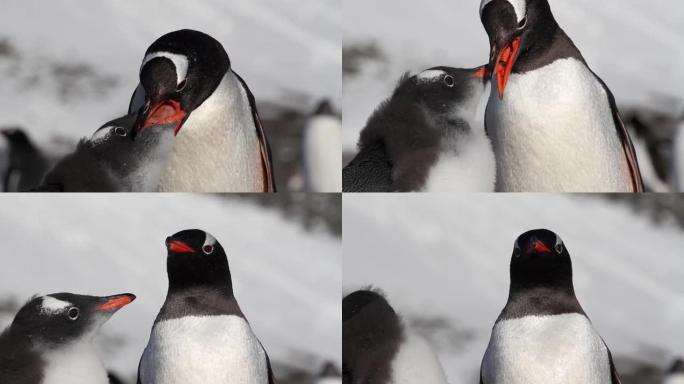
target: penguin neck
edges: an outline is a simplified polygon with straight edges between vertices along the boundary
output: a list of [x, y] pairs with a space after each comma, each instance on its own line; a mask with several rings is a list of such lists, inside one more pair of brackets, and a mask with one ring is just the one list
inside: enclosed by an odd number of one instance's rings
[[221, 294], [227, 297], [233, 297], [233, 290], [230, 272], [227, 266], [214, 267], [203, 270], [195, 270], [190, 267], [180, 268], [169, 266], [168, 272], [169, 276], [169, 287], [168, 291], [169, 295], [187, 292], [194, 292], [199, 289], [207, 289]]
[[161, 177], [159, 191], [253, 192], [263, 192], [263, 182], [260, 144], [254, 121], [254, 116], [246, 91], [233, 72], [229, 70], [213, 93], [198, 107], [190, 115], [176, 137], [171, 157]]
[[497, 321], [500, 321], [519, 318], [527, 316], [545, 316], [572, 313], [578, 313], [586, 316], [575, 294], [571, 276], [567, 278], [543, 279], [522, 282], [512, 279], [510, 286], [508, 300]]

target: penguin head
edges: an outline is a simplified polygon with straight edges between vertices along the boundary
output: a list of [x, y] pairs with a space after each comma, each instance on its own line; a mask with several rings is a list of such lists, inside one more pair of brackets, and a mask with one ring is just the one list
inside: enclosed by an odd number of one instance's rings
[[34, 297], [19, 310], [12, 323], [10, 329], [14, 332], [18, 332], [27, 336], [36, 343], [50, 349], [73, 343], [92, 339], [99, 329], [114, 313], [134, 300], [136, 296], [128, 293], [104, 297], [70, 294], [72, 293], [57, 293], [44, 296]]
[[395, 317], [396, 315], [393, 309], [381, 293], [371, 290], [358, 290], [346, 296], [343, 300], [343, 321], [353, 318], [355, 316], [365, 309], [370, 308], [374, 308], [379, 312], [385, 313]]
[[9, 142], [13, 145], [24, 146], [28, 146], [32, 145], [31, 140], [23, 129], [17, 127], [15, 128], [5, 128], [0, 130], [0, 134], [2, 134], [6, 139]]
[[169, 33], [156, 40], [147, 50], [140, 69], [140, 82], [145, 94], [143, 104], [131, 107], [140, 111], [139, 119], [136, 125], [135, 134], [151, 125], [174, 123], [176, 135], [191, 112], [204, 102], [217, 88], [226, 72], [230, 69], [230, 60], [223, 46], [209, 35], [193, 30], [185, 29]]
[[555, 233], [546, 229], [536, 229], [524, 233], [517, 238], [514, 245], [510, 268], [511, 284], [524, 286], [531, 285], [559, 286], [572, 285], [572, 269], [570, 256], [561, 238]]
[[[549, 5], [547, 0], [482, 0], [480, 7], [480, 17], [490, 41], [490, 57], [486, 76], [495, 79], [499, 97], [503, 99], [506, 85], [521, 52], [525, 52], [528, 48], [534, 45], [533, 36], [547, 34], [551, 35], [556, 31], [542, 28], [555, 24]], [[541, 29], [536, 33], [532, 34], [536, 29]]]
[[469, 121], [474, 117], [478, 104], [484, 93], [486, 85], [484, 78], [484, 67], [473, 69], [465, 69], [440, 66], [428, 69], [401, 82], [394, 94], [393, 99], [406, 99], [410, 102], [420, 104], [432, 116], [440, 120], [445, 119], [450, 120], [454, 115]]
[[197, 229], [192, 229], [179, 232], [165, 239], [168, 253], [167, 260], [167, 267], [170, 289], [181, 289], [200, 286], [209, 286], [227, 288], [232, 292], [232, 283], [226, 254], [222, 246], [210, 233]]

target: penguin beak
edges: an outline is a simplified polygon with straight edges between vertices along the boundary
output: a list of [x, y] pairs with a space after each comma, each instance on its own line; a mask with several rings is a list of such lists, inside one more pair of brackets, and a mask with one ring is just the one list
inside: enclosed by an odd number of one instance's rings
[[490, 60], [488, 66], [488, 74], [490, 78], [496, 76], [497, 82], [497, 87], [500, 99], [503, 98], [506, 86], [512, 71], [519, 52], [521, 41], [521, 37], [517, 34], [510, 39], [506, 39], [504, 43], [499, 43], [500, 39], [499, 39], [491, 44], [491, 49]]
[[487, 65], [477, 68], [473, 74], [473, 77], [483, 79], [483, 81], [487, 81], [488, 79], [488, 74]]
[[171, 98], [165, 98], [155, 102], [149, 100], [146, 102], [153, 106], [142, 113], [138, 120], [135, 131], [136, 134], [148, 127], [156, 125], [161, 125], [174, 124], [174, 135], [177, 135], [180, 130], [182, 125], [187, 118], [188, 114], [182, 107], [180, 102]]
[[98, 305], [97, 310], [101, 311], [110, 312], [115, 311], [127, 305], [135, 300], [136, 296], [132, 294], [126, 293], [127, 294], [122, 294], [103, 298], [104, 302], [99, 306]]
[[169, 238], [166, 243], [168, 251], [170, 252], [179, 253], [195, 253], [196, 251], [191, 247], [185, 243], [184, 242]]
[[527, 252], [528, 253], [551, 253], [551, 250], [541, 241], [535, 238], [532, 238], [528, 247]]

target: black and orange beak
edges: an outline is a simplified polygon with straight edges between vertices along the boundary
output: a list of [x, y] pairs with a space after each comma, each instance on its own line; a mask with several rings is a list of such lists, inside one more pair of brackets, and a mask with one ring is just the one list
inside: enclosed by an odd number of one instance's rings
[[537, 239], [533, 238], [532, 238], [527, 249], [527, 253], [551, 253], [551, 250], [541, 241]]
[[127, 294], [122, 294], [103, 298], [104, 302], [99, 306], [98, 305], [97, 310], [101, 311], [110, 312], [118, 310], [123, 307], [127, 305], [136, 299], [136, 296], [132, 294], [126, 293]]
[[191, 247], [185, 243], [181, 241], [170, 238], [166, 241], [167, 248], [169, 252], [178, 253], [195, 253], [196, 251]]
[[491, 46], [490, 61], [487, 67], [487, 70], [490, 77], [496, 77], [498, 94], [500, 98], [503, 98], [506, 86], [511, 74], [519, 53], [521, 42], [521, 37], [516, 35], [504, 43], [492, 42]]
[[148, 100], [145, 105], [152, 105], [146, 108], [139, 116], [134, 130], [136, 134], [148, 127], [156, 125], [163, 125], [174, 124], [174, 135], [177, 135], [180, 130], [182, 125], [187, 118], [188, 114], [182, 107], [180, 102], [172, 98], [165, 98], [158, 101], [152, 101]]

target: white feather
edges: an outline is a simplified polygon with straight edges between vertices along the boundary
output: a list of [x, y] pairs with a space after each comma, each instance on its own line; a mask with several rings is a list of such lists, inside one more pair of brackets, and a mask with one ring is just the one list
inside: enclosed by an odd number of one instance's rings
[[492, 90], [487, 108], [486, 119], [497, 161], [497, 188], [502, 191], [541, 192], [632, 192], [632, 181], [624, 151], [616, 129], [606, 93], [599, 82], [584, 64], [572, 58], [567, 58], [527, 73], [511, 75], [502, 101], [496, 89], [496, 76], [492, 81]]
[[86, 337], [65, 347], [54, 350], [49, 352], [43, 356], [46, 363], [45, 371], [45, 375], [41, 384], [109, 384], [106, 371], [93, 346], [90, 338]]
[[213, 384], [268, 384], [268, 372], [264, 350], [248, 324], [242, 317], [223, 315], [225, 316], [189, 316], [160, 322], [154, 325], [148, 344], [143, 354], [140, 367], [141, 384], [185, 384], [190, 383]]
[[156, 58], [162, 57], [167, 59], [171, 61], [175, 67], [177, 78], [177, 85], [184, 81], [187, 75], [189, 63], [188, 64], [188, 59], [185, 55], [177, 54], [169, 52], [154, 52], [145, 56], [142, 63], [140, 68], [141, 72], [145, 65], [150, 61]]
[[432, 69], [434, 70], [427, 70], [420, 73], [416, 76], [416, 80], [423, 82], [428, 82], [435, 81], [445, 74], [447, 72], [445, 72], [441, 70], [436, 70]]
[[233, 72], [229, 71], [211, 96], [192, 112], [176, 137], [172, 154], [160, 182], [159, 190], [167, 192], [263, 192], [263, 176], [260, 146], [251, 110], [246, 92]]
[[307, 124], [305, 131], [303, 147], [305, 173], [308, 189], [313, 192], [330, 193], [342, 191], [341, 121], [335, 116], [314, 116]]
[[392, 363], [392, 370], [390, 383], [395, 384], [448, 384], [442, 367], [436, 355], [426, 341], [421, 337], [411, 332], [407, 332], [404, 342], [401, 345]]
[[51, 296], [43, 296], [41, 304], [41, 313], [46, 314], [51, 314], [58, 313], [63, 311], [67, 308], [73, 305], [72, 303], [65, 301], [60, 300], [55, 298]]
[[482, 365], [482, 376], [485, 384], [537, 384], [560, 383], [611, 384], [610, 367], [607, 348], [587, 318], [579, 314], [564, 314], [552, 316], [528, 316], [517, 319], [501, 321], [494, 326], [489, 344], [485, 353]]

